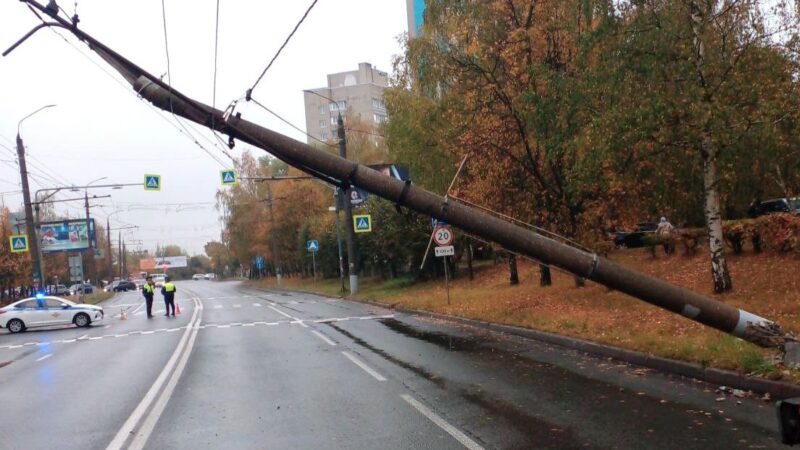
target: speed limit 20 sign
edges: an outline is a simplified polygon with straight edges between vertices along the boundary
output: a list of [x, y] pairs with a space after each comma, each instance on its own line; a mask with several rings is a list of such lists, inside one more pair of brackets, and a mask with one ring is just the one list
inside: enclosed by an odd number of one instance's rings
[[439, 246], [448, 246], [452, 244], [454, 237], [452, 232], [449, 226], [437, 226], [434, 232], [434, 242]]

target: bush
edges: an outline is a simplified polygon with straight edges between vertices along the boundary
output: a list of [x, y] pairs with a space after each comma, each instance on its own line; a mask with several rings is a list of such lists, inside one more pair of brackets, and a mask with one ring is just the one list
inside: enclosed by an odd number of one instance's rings
[[727, 244], [732, 248], [736, 255], [743, 252], [745, 242], [749, 239], [755, 252], [759, 252], [765, 248], [780, 253], [800, 252], [800, 217], [792, 214], [771, 214], [753, 219], [749, 219], [723, 222], [723, 234]]

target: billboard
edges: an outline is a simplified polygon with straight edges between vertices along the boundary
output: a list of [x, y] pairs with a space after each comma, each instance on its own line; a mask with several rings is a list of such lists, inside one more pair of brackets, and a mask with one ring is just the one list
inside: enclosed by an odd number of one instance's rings
[[90, 248], [90, 239], [93, 243], [95, 236], [94, 219], [82, 219], [78, 220], [67, 220], [51, 222], [44, 222], [39, 225], [39, 230], [40, 248], [43, 253], [82, 251]]
[[151, 257], [140, 260], [140, 270], [147, 271], [158, 269], [160, 269], [165, 271], [172, 268], [180, 268], [188, 266], [188, 258], [185, 256], [174, 256], [172, 257], [159, 257], [155, 258]]

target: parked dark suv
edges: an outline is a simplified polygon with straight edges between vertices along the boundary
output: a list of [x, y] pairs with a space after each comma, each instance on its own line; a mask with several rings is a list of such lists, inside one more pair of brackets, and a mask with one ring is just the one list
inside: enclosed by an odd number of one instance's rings
[[616, 232], [613, 239], [615, 247], [635, 248], [642, 247], [644, 246], [644, 237], [654, 233], [658, 227], [658, 223], [646, 222], [638, 223], [635, 230], [631, 232]]
[[800, 214], [800, 198], [796, 197], [792, 198], [784, 198], [772, 199], [764, 201], [754, 201], [750, 206], [748, 210], [748, 215], [753, 218], [768, 214], [779, 213], [787, 213]]

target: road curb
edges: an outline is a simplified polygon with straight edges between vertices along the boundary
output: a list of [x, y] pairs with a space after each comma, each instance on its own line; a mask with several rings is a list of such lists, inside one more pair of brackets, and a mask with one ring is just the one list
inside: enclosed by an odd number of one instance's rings
[[330, 298], [339, 298], [364, 304], [377, 306], [408, 314], [412, 314], [480, 327], [492, 331], [510, 334], [580, 351], [597, 356], [608, 357], [622, 362], [703, 381], [713, 384], [760, 393], [769, 393], [774, 400], [800, 396], [800, 385], [745, 375], [734, 371], [705, 367], [699, 364], [665, 358], [572, 337], [510, 325], [501, 324], [428, 311], [406, 308], [393, 304], [343, 297], [333, 297], [315, 292], [302, 290], [274, 289], [282, 291], [303, 293]]

